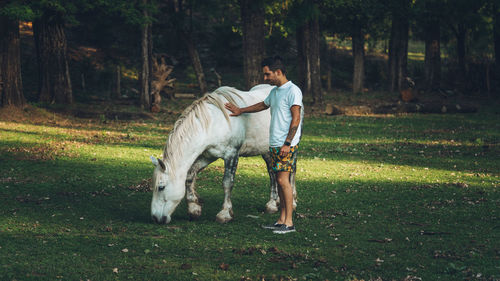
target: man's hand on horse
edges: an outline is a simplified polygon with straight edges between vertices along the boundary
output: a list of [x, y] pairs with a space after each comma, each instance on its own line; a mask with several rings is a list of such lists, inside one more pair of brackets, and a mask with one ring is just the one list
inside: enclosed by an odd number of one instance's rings
[[231, 116], [238, 116], [242, 113], [240, 108], [235, 105], [231, 103], [226, 103], [225, 106], [226, 109], [232, 112], [233, 113], [229, 115]]

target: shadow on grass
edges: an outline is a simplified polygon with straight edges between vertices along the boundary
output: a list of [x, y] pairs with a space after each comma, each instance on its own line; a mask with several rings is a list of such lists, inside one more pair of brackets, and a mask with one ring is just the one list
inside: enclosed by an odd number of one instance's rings
[[[8, 166], [13, 170], [13, 178], [25, 177], [22, 182], [0, 182], [4, 187], [0, 193], [4, 201], [3, 214], [15, 212], [18, 217], [26, 216], [32, 220], [36, 220], [42, 223], [54, 223], [59, 215], [73, 223], [103, 225], [110, 221], [150, 224], [150, 207], [151, 193], [136, 189], [139, 179], [149, 179], [153, 167], [146, 162], [138, 162], [134, 165], [124, 166], [117, 162], [95, 163], [59, 159], [55, 161], [17, 161], [5, 156], [1, 170], [6, 171]], [[404, 180], [398, 181], [370, 180], [358, 178], [336, 180], [333, 186], [330, 177], [322, 179], [301, 179], [297, 182], [298, 187], [300, 210], [321, 211], [332, 200], [351, 207], [368, 208], [376, 199], [373, 194], [385, 194], [382, 202], [393, 200], [399, 201], [400, 207], [407, 204], [412, 205], [416, 202], [414, 195], [424, 191], [440, 193], [439, 188], [454, 189], [459, 193], [467, 193], [465, 189], [460, 190], [453, 182], [443, 182], [439, 185], [430, 185], [415, 181]], [[249, 176], [245, 173], [237, 178], [232, 196], [235, 214], [261, 214], [269, 197], [268, 176]], [[224, 194], [221, 186], [222, 171], [209, 168], [201, 173], [202, 178], [197, 181], [198, 191], [204, 202], [203, 214], [200, 220], [214, 221], [215, 216], [222, 206]], [[189, 221], [184, 201], [174, 213], [173, 221]], [[65, 225], [65, 221], [61, 221], [61, 227]], [[240, 166], [240, 169], [253, 169]], [[85, 218], [80, 222], [81, 217]]]
[[[329, 178], [302, 179], [298, 181], [299, 202], [295, 220], [298, 230], [293, 236], [279, 237], [261, 229], [260, 225], [274, 220], [275, 216], [262, 213], [269, 195], [267, 177], [243, 173], [237, 177], [232, 196], [235, 220], [225, 225], [216, 224], [215, 216], [221, 207], [223, 199], [221, 184], [222, 173], [217, 169], [206, 169], [198, 183], [198, 192], [204, 201], [203, 213], [199, 220], [193, 222], [188, 220], [185, 201], [176, 209], [171, 225], [156, 225], [149, 218], [150, 192], [136, 191], [137, 180], [150, 177], [152, 166], [140, 162], [124, 167], [118, 161], [102, 163], [81, 162], [76, 159], [58, 159], [54, 161], [16, 161], [4, 153], [0, 170], [10, 177], [33, 177], [31, 182], [0, 181], [0, 196], [4, 202], [0, 208], [2, 255], [9, 255], [11, 279], [17, 276], [27, 276], [26, 269], [16, 261], [30, 262], [34, 274], [57, 274], [74, 277], [113, 276], [112, 268], [116, 267], [127, 276], [161, 278], [158, 272], [183, 279], [193, 277], [192, 272], [180, 268], [191, 267], [206, 279], [218, 275], [217, 269], [223, 263], [231, 263], [231, 270], [220, 279], [234, 279], [246, 274], [256, 277], [257, 272], [302, 276], [314, 271], [320, 279], [356, 274], [388, 277], [405, 276], [407, 267], [420, 264], [426, 268], [419, 276], [430, 278], [443, 273], [451, 258], [457, 257], [456, 262], [468, 264], [487, 276], [493, 274], [493, 262], [476, 263], [477, 257], [468, 253], [475, 250], [484, 256], [486, 261], [494, 261], [494, 241], [498, 241], [498, 233], [490, 231], [498, 226], [498, 207], [500, 195], [496, 190], [486, 191], [477, 187], [464, 188], [446, 183], [428, 185], [413, 181], [395, 181], [352, 179], [339, 178], [333, 186]], [[57, 268], [69, 266], [76, 261], [86, 265], [65, 272]], [[255, 255], [245, 255], [246, 251], [260, 246]], [[459, 271], [450, 275], [450, 280], [462, 276]], [[375, 264], [375, 259], [388, 260], [386, 264]], [[245, 171], [253, 168], [239, 166]], [[93, 272], [82, 268], [95, 268]], [[250, 266], [254, 272], [246, 271]]]

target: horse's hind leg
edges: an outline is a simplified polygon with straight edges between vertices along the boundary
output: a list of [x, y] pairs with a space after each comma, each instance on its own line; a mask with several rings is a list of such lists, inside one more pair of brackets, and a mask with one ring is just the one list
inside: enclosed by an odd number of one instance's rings
[[196, 192], [195, 187], [196, 177], [197, 173], [203, 169], [216, 159], [198, 158], [188, 172], [185, 185], [186, 187], [186, 196], [188, 207], [188, 214], [191, 219], [195, 219], [201, 216], [201, 212], [202, 210], [201, 206], [199, 202], [198, 194]]
[[[266, 213], [274, 213], [278, 211], [279, 202], [279, 198], [277, 188], [276, 176], [276, 172], [274, 172], [272, 168], [271, 159], [269, 154], [263, 154], [262, 156], [266, 163], [270, 179], [270, 198], [266, 205]], [[293, 208], [296, 209], [297, 205], [297, 197], [295, 177], [296, 175], [296, 168], [290, 174], [290, 183], [292, 187], [293, 193]]]
[[223, 209], [217, 214], [216, 219], [219, 223], [224, 223], [228, 222], [233, 219], [233, 213], [231, 199], [231, 193], [234, 183], [234, 176], [237, 168], [238, 160], [238, 155], [236, 152], [235, 155], [231, 157], [224, 160], [225, 172], [224, 171], [223, 185], [225, 196], [224, 198]]
[[270, 198], [268, 202], [266, 204], [266, 212], [269, 213], [274, 213], [278, 211], [279, 199], [277, 188], [276, 175], [272, 168], [271, 159], [269, 153], [267, 153], [262, 155], [262, 157], [266, 163], [267, 168], [270, 180]]

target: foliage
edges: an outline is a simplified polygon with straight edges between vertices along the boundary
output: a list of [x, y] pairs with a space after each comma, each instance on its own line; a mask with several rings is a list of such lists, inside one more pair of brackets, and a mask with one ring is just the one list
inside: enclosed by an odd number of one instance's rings
[[6, 16], [10, 18], [21, 20], [29, 20], [33, 18], [34, 18], [34, 13], [30, 6], [26, 4], [26, 1], [10, 1], [3, 5], [0, 5], [0, 16]]
[[[116, 65], [121, 65], [126, 72], [136, 76], [140, 65], [139, 53], [140, 25], [153, 22], [154, 53], [168, 54], [175, 68], [174, 75], [180, 83], [192, 84], [193, 71], [187, 51], [177, 35], [177, 29], [181, 27], [192, 33], [193, 40], [198, 49], [208, 80], [216, 80], [213, 70], [221, 74], [223, 83], [237, 86], [242, 77], [242, 47], [240, 9], [238, 1], [206, 0], [161, 1], [151, 0], [145, 6], [141, 0], [82, 0], [45, 0], [39, 1], [14, 0], [1, 2], [0, 14], [25, 21], [31, 21], [37, 18], [46, 10], [55, 10], [64, 15], [70, 58], [70, 71], [75, 93], [82, 100], [88, 100], [88, 90], [98, 89], [105, 96], [109, 96], [111, 76]], [[266, 48], [269, 55], [280, 53], [291, 63], [290, 68], [294, 73], [296, 60], [295, 28], [309, 18], [318, 16], [323, 34], [341, 40], [343, 45], [350, 45], [350, 37], [354, 21], [362, 26], [368, 47], [378, 58], [376, 65], [367, 75], [368, 86], [385, 84], [378, 78], [387, 76], [387, 69], [378, 66], [385, 59], [381, 45], [389, 39], [392, 12], [400, 1], [386, 1], [330, 0], [324, 1], [302, 0], [273, 1], [262, 1], [265, 8], [266, 32]], [[410, 40], [422, 40], [425, 36], [423, 26], [429, 18], [441, 18], [441, 48], [443, 56], [443, 88], [453, 89], [456, 75], [456, 32], [459, 24], [465, 24], [467, 31], [467, 68], [473, 78], [467, 83], [474, 84], [470, 90], [486, 91], [486, 78], [494, 57], [493, 44], [493, 12], [494, 0], [467, 1], [412, 0]], [[32, 101], [30, 90], [36, 87], [35, 48], [26, 45], [33, 44], [27, 36], [22, 36], [21, 44], [25, 95]], [[335, 61], [343, 61], [345, 54], [340, 50], [321, 62], [323, 69], [328, 69], [342, 77], [349, 77], [352, 73], [344, 73], [343, 65], [334, 65]], [[333, 87], [342, 89], [350, 87], [351, 80], [333, 81]], [[129, 95], [138, 87], [131, 78], [124, 88]], [[182, 4], [183, 8], [180, 13], [173, 13], [168, 5], [173, 2]], [[80, 91], [82, 73], [88, 80], [86, 91]], [[82, 60], [81, 49], [96, 49]], [[421, 72], [410, 69], [409, 75], [413, 77]], [[144, 8], [150, 12], [149, 18], [143, 15]], [[427, 4], [436, 5], [431, 9], [424, 9]]]
[[329, 1], [324, 1], [322, 6], [326, 9], [322, 11], [326, 14], [327, 25], [326, 28], [330, 33], [339, 34], [350, 36], [352, 31], [353, 24], [360, 25], [363, 29], [364, 33], [372, 33], [376, 34], [380, 28], [387, 28], [382, 19], [387, 15], [388, 4], [380, 1], [372, 0], [368, 1], [346, 0], [331, 0]]
[[221, 186], [223, 168], [220, 160], [201, 173], [197, 182], [199, 195], [204, 199], [202, 218], [189, 222], [184, 201], [177, 210], [170, 225], [154, 225], [150, 219], [148, 182], [153, 168], [148, 159], [149, 155], [159, 155], [175, 119], [187, 102], [177, 100], [165, 106], [174, 114], [160, 114], [157, 120], [124, 121], [103, 119], [90, 120], [76, 119], [31, 107], [19, 112], [0, 112], [0, 196], [3, 202], [0, 208], [0, 260], [3, 266], [0, 276], [2, 280], [38, 279], [105, 280], [119, 279], [148, 280], [198, 280], [280, 279], [353, 280], [388, 279], [457, 280], [473, 278], [498, 279], [499, 238], [498, 225], [500, 197], [499, 124], [494, 105], [477, 114], [377, 116], [306, 116], [297, 176], [299, 202], [295, 220], [298, 232], [280, 237], [260, 228], [260, 224], [271, 222], [276, 216], [262, 213], [269, 195], [265, 164], [259, 157], [240, 159], [233, 196], [235, 220], [223, 226], [214, 221], [223, 197]]

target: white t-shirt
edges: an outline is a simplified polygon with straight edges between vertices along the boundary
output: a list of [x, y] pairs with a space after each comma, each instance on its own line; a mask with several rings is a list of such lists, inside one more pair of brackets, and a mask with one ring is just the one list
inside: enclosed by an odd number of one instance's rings
[[291, 147], [297, 145], [300, 141], [303, 117], [303, 112], [302, 93], [298, 86], [289, 81], [288, 82], [279, 87], [273, 88], [270, 93], [264, 101], [265, 104], [270, 107], [271, 114], [270, 135], [269, 143], [271, 147], [282, 147], [289, 132], [290, 126], [292, 119], [291, 108], [293, 105], [297, 105], [301, 107], [300, 123], [297, 131], [291, 143]]

